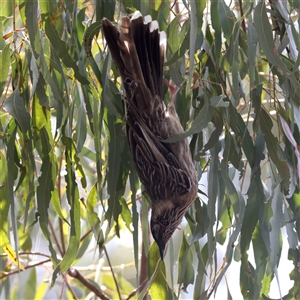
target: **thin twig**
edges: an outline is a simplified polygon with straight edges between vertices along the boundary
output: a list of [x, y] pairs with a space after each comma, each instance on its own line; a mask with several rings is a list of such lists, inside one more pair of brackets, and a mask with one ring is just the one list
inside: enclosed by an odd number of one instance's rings
[[130, 293], [126, 299], [127, 300], [128, 300], [135, 296], [136, 295], [138, 294], [136, 293], [140, 293], [147, 283], [148, 279], [149, 278], [145, 278], [144, 282], [143, 282], [135, 289]]
[[114, 282], [115, 282], [116, 287], [119, 298], [121, 300], [121, 295], [117, 281], [112, 267], [107, 251], [105, 245], [103, 248], [106, 256], [107, 258], [108, 263], [110, 267]]
[[[49, 258], [50, 258], [50, 255], [45, 254], [40, 252], [35, 252], [29, 251], [27, 252], [18, 252], [18, 254], [19, 256], [24, 255], [34, 255], [43, 256]], [[3, 254], [0, 254], [0, 257], [4, 257], [9, 256], [5, 253], [1, 253]]]
[[50, 219], [48, 219], [48, 223], [51, 231], [51, 233], [54, 239], [59, 252], [62, 258], [64, 256], [63, 254], [63, 250], [62, 250], [57, 238], [56, 233], [53, 227]]
[[[43, 261], [41, 261], [39, 262], [34, 264], [25, 266], [24, 269], [26, 270], [37, 266], [42, 265], [48, 262], [51, 262], [51, 259], [47, 259]], [[18, 268], [17, 270], [9, 272], [6, 272], [2, 271], [2, 275], [0, 276], [0, 280], [12, 275], [20, 273], [20, 271]]]
[[242, 4], [242, 0], [239, 0], [240, 14], [241, 14], [242, 22], [242, 28], [245, 34], [246, 34], [246, 28], [244, 14]]
[[105, 296], [101, 290], [100, 290], [88, 280], [82, 276], [80, 272], [76, 269], [74, 268], [70, 268], [68, 272], [69, 276], [70, 276], [77, 279], [78, 280], [85, 286], [90, 290], [95, 293], [96, 296], [103, 300], [110, 300], [106, 295]]
[[90, 229], [80, 238], [80, 242], [82, 242], [91, 232], [92, 234], [92, 229]]
[[[76, 295], [73, 290], [68, 281], [66, 275], [67, 274], [62, 272], [60, 273], [64, 279], [64, 282], [69, 290], [73, 297], [73, 299], [77, 299]], [[63, 293], [63, 287], [61, 293], [62, 295]], [[61, 299], [63, 299], [62, 296]]]

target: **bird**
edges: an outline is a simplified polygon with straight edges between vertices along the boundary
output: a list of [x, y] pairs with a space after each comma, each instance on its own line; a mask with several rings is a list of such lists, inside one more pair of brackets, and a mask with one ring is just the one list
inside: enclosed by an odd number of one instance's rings
[[175, 92], [170, 103], [166, 106], [163, 97], [163, 68], [165, 56], [165, 46], [166, 36], [165, 32], [159, 30], [158, 22], [149, 16], [143, 17], [138, 10], [130, 18], [126, 16], [121, 19], [119, 29], [107, 18], [102, 19], [102, 31], [113, 60], [119, 72], [125, 90], [126, 116], [126, 130], [129, 146], [140, 180], [151, 200], [151, 213], [150, 228], [153, 237], [158, 246], [161, 260], [163, 260], [167, 243], [180, 224], [184, 215], [196, 198], [198, 189], [198, 181], [187, 138], [173, 143], [165, 142], [169, 138], [184, 132], [175, 108]]

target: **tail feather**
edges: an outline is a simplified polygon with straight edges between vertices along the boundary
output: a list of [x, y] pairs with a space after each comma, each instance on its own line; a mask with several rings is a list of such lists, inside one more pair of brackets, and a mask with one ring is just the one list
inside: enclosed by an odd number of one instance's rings
[[[121, 22], [120, 33], [117, 29], [108, 19], [102, 19], [102, 29], [113, 59], [119, 71], [123, 81], [129, 103], [132, 101], [135, 105], [135, 109], [147, 109], [148, 112], [154, 111], [155, 107], [162, 101], [162, 83], [163, 73], [164, 49], [160, 42], [160, 34], [157, 23], [153, 22], [149, 22], [145, 24], [143, 18], [140, 14], [136, 14], [131, 20], [127, 17], [122, 18]], [[149, 17], [144, 19], [149, 21]]]

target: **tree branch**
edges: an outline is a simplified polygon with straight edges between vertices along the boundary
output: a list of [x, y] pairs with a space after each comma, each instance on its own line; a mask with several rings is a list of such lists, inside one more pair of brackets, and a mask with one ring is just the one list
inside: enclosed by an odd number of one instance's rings
[[68, 274], [72, 277], [75, 278], [79, 281], [90, 290], [95, 293], [96, 296], [103, 300], [111, 300], [105, 295], [104, 295], [102, 291], [100, 290], [88, 280], [82, 276], [80, 272], [74, 268], [72, 267], [68, 270]]

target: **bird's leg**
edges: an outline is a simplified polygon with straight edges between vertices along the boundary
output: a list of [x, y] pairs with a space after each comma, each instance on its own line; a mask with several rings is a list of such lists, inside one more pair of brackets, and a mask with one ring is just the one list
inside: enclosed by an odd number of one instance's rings
[[175, 108], [175, 104], [176, 96], [179, 90], [179, 87], [175, 85], [175, 83], [171, 80], [169, 81], [165, 79], [164, 82], [168, 88], [171, 96], [171, 101], [169, 105], [173, 105]]

